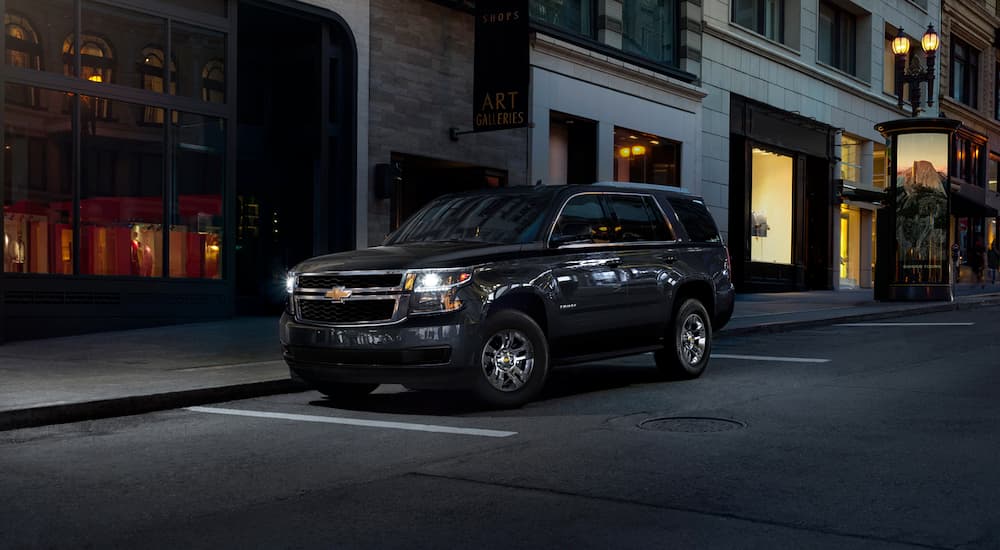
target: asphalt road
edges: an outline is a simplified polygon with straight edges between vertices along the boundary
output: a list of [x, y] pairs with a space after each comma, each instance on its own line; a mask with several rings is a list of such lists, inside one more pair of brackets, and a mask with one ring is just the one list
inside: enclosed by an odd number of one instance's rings
[[486, 411], [459, 395], [384, 387], [365, 400], [336, 407], [313, 391], [146, 415], [0, 433], [0, 548], [203, 548], [1000, 548], [1000, 307], [882, 320], [906, 326], [841, 326], [718, 340], [706, 375], [692, 382], [658, 381], [649, 355], [557, 371], [543, 399], [520, 410]]

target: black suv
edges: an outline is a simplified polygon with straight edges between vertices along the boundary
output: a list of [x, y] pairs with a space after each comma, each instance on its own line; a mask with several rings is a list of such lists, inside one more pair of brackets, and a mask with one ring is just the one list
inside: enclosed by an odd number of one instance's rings
[[382, 246], [312, 258], [294, 267], [287, 279], [288, 305], [279, 323], [283, 355], [293, 375], [333, 398], [364, 395], [383, 383], [399, 383], [411, 388], [470, 388], [493, 406], [518, 407], [538, 395], [552, 366], [653, 351], [657, 367], [674, 378], [699, 377], [709, 361], [713, 333], [728, 321], [735, 305], [729, 257], [713, 219], [700, 198], [672, 188], [626, 183], [558, 186], [523, 186], [448, 195], [435, 199], [390, 235]]

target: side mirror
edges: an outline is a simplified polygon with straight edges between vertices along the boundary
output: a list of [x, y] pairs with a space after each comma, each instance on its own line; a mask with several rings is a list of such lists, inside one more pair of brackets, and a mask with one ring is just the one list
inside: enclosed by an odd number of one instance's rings
[[590, 224], [577, 222], [570, 222], [562, 225], [560, 233], [553, 234], [551, 243], [555, 246], [560, 246], [577, 243], [589, 243], [593, 241]]

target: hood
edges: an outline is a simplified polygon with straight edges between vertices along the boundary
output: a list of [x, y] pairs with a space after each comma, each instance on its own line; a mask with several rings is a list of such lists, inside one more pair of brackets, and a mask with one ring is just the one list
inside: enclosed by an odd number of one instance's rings
[[333, 271], [401, 270], [409, 269], [463, 267], [510, 257], [515, 257], [521, 252], [523, 245], [501, 245], [480, 243], [427, 242], [425, 243], [411, 243], [389, 246], [381, 246], [320, 256], [306, 260], [298, 264], [293, 270], [298, 273]]

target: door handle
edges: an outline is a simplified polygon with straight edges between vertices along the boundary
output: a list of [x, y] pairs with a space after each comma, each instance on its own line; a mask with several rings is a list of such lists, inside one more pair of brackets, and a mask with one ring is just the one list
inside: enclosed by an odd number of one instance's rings
[[677, 257], [674, 255], [664, 255], [660, 257], [663, 262], [667, 264], [672, 264], [677, 261]]

